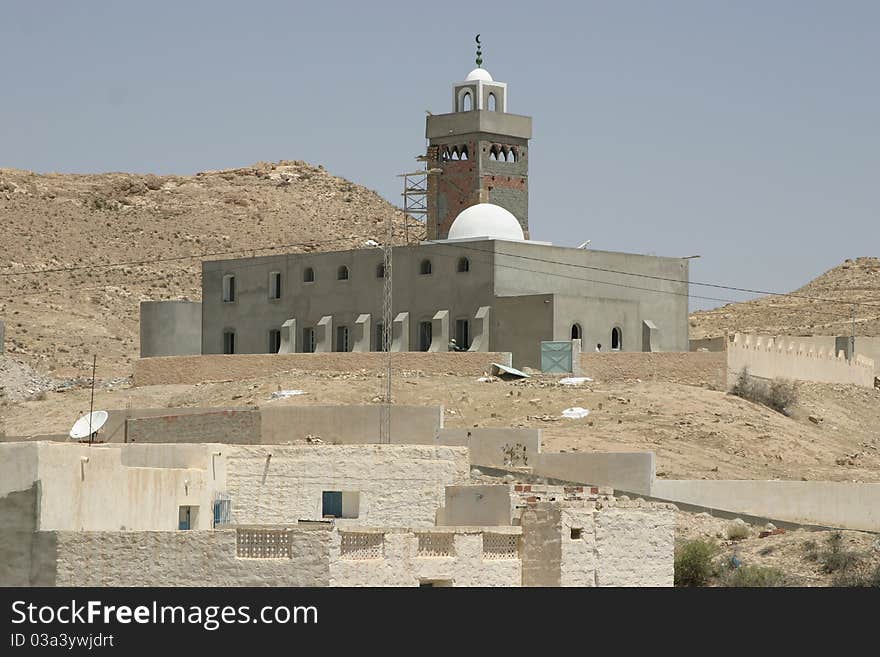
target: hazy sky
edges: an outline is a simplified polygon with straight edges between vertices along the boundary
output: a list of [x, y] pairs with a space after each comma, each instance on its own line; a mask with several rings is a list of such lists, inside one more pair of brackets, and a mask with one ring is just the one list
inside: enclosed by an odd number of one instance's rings
[[[187, 173], [281, 159], [307, 159], [399, 203], [400, 173], [418, 166], [413, 158], [424, 151], [425, 111], [450, 112], [451, 85], [474, 67], [474, 33], [482, 33], [485, 69], [509, 85], [509, 111], [534, 117], [530, 162], [530, 227], [533, 238], [571, 246], [591, 238], [593, 248], [675, 256], [702, 255], [691, 265], [692, 280], [782, 291], [793, 289], [848, 257], [880, 254], [880, 3], [875, 0], [571, 2], [243, 2], [56, 2], [0, 0], [0, 165], [39, 171]], [[740, 300], [749, 296], [694, 287], [692, 293]], [[693, 307], [719, 305], [696, 300]]]

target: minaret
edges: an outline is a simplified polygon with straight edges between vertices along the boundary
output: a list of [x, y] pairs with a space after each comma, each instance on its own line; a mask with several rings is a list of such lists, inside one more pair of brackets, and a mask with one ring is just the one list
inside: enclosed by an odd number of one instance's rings
[[507, 83], [495, 82], [488, 71], [482, 67], [481, 35], [477, 35], [477, 67], [466, 76], [465, 80], [453, 86], [453, 109], [451, 113], [426, 116], [426, 137], [429, 141], [427, 169], [441, 169], [439, 174], [428, 176], [428, 198], [427, 239], [445, 239], [453, 221], [462, 209], [486, 201], [503, 207], [516, 216], [528, 240], [528, 146], [531, 135], [531, 117], [508, 113]]

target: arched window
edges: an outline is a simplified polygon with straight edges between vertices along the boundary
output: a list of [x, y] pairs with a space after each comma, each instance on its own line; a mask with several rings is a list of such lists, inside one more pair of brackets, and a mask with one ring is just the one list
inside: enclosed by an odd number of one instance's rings
[[489, 111], [497, 111], [497, 104], [496, 97], [494, 93], [489, 93], [488, 97], [488, 101], [487, 103]]
[[315, 281], [315, 275], [313, 267], [307, 267], [303, 273], [303, 282], [309, 283]]
[[457, 271], [460, 273], [469, 272], [469, 258], [463, 257], [458, 260], [457, 267]]
[[349, 280], [349, 270], [347, 266], [343, 265], [338, 268], [337, 273], [337, 280]]
[[235, 275], [228, 274], [222, 277], [222, 298], [223, 302], [235, 302]]
[[622, 349], [622, 330], [618, 327], [613, 327], [611, 334], [611, 349], [614, 351], [618, 351]]
[[468, 150], [467, 145], [463, 145], [460, 149], [460, 159], [463, 160], [467, 160], [468, 158]]
[[376, 278], [380, 278], [381, 279], [385, 277], [385, 267], [384, 263], [379, 263], [376, 268]]
[[580, 326], [578, 323], [574, 323], [571, 328], [571, 339], [582, 339], [582, 331]]
[[508, 152], [507, 157], [507, 161], [512, 163], [518, 161], [518, 155], [517, 151], [515, 147], [511, 147]]
[[496, 153], [493, 146], [492, 150], [491, 148], [489, 154], [489, 159], [492, 161], [497, 161], [497, 158]]
[[421, 261], [419, 271], [420, 275], [430, 275], [432, 272], [432, 265], [430, 260], [426, 259]]
[[465, 91], [461, 98], [461, 111], [471, 111], [473, 108], [473, 99], [472, 95], [470, 91]]

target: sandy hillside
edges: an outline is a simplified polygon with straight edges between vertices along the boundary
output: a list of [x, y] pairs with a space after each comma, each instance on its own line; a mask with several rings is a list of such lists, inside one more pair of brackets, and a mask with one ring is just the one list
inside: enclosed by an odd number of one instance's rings
[[[92, 353], [99, 353], [102, 376], [130, 375], [130, 361], [138, 355], [138, 305], [141, 300], [200, 299], [200, 259], [193, 254], [232, 252], [207, 258], [240, 257], [279, 252], [261, 248], [282, 245], [281, 252], [339, 250], [363, 246], [365, 239], [383, 240], [386, 217], [393, 216], [402, 239], [402, 214], [377, 194], [304, 162], [284, 161], [228, 170], [203, 172], [192, 176], [160, 176], [120, 173], [86, 175], [33, 173], [14, 169], [0, 169], [0, 319], [5, 320], [7, 353], [41, 371], [67, 377], [90, 375]], [[131, 261], [143, 264], [107, 268], [100, 265]], [[28, 271], [72, 268], [80, 269], [25, 275]], [[156, 263], [157, 258], [179, 258]]]
[[[790, 417], [722, 392], [668, 383], [635, 382], [560, 386], [557, 377], [537, 375], [528, 381], [480, 383], [473, 377], [399, 372], [394, 379], [394, 399], [400, 404], [443, 404], [448, 427], [499, 426], [542, 428], [544, 448], [549, 451], [655, 451], [659, 478], [855, 480], [880, 482], [880, 391], [840, 385], [799, 384], [799, 399]], [[379, 392], [381, 379], [361, 371], [347, 374], [292, 372], [264, 378], [234, 382], [130, 388], [126, 382], [111, 382], [97, 392], [96, 408], [114, 409], [156, 407], [267, 406], [282, 404], [371, 404]], [[89, 390], [82, 387], [44, 394], [44, 399], [8, 404], [1, 409], [9, 436], [67, 432], [75, 419], [89, 407]], [[562, 410], [577, 406], [590, 409], [590, 415], [578, 420], [563, 418]], [[307, 395], [272, 401], [271, 393], [280, 389], [302, 389]]]
[[864, 304], [855, 307], [856, 334], [864, 336], [880, 336], [880, 257], [861, 257], [844, 263], [826, 272], [793, 293], [802, 297], [768, 296], [744, 303], [728, 304], [713, 310], [693, 312], [690, 317], [690, 338], [699, 338], [723, 335], [728, 332], [754, 332], [791, 335], [848, 335], [852, 327], [852, 304]]

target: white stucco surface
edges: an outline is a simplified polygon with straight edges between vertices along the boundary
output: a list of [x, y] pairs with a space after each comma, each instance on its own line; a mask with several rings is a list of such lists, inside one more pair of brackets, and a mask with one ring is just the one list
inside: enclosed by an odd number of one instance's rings
[[322, 492], [327, 491], [360, 492], [358, 518], [337, 520], [339, 525], [407, 526], [430, 526], [434, 524], [436, 509], [443, 505], [446, 485], [464, 482], [469, 478], [468, 448], [401, 445], [314, 445], [227, 446], [227, 488], [233, 499], [233, 522], [257, 524], [291, 524], [303, 519], [315, 520], [322, 518]]

